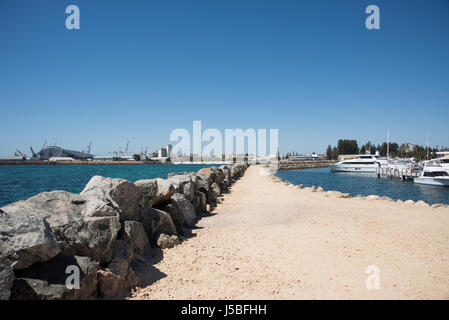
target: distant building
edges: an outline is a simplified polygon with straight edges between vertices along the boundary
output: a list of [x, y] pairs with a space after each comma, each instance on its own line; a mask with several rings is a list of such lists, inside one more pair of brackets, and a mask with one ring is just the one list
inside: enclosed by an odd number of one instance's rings
[[48, 146], [41, 149], [42, 150], [35, 154], [32, 148], [31, 149], [34, 159], [43, 160], [48, 160], [53, 157], [72, 158], [78, 160], [91, 160], [95, 157], [91, 154], [83, 151], [70, 150], [55, 146]]
[[166, 149], [167, 155], [165, 156], [170, 157], [171, 157], [172, 146], [171, 144], [167, 144]]
[[167, 157], [167, 149], [162, 147], [163, 148], [159, 148], [158, 151], [158, 158], [162, 158]]

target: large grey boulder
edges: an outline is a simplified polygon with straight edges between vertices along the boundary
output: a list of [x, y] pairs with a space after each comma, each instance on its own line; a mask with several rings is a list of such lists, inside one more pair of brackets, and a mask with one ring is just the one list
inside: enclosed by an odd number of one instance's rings
[[225, 177], [225, 176], [222, 169], [220, 168], [215, 167], [211, 167], [211, 169], [215, 174], [213, 181], [219, 185], [221, 185], [223, 180]]
[[55, 236], [63, 254], [68, 255], [73, 255], [88, 256], [100, 262], [108, 262], [111, 258], [113, 246], [115, 240], [120, 229], [119, 214], [117, 210], [111, 205], [99, 198], [94, 196], [78, 195], [63, 191], [54, 191], [50, 192], [44, 192], [24, 201], [19, 201], [3, 208], [15, 216], [24, 213], [32, 213], [46, 220]]
[[120, 221], [122, 222], [130, 220], [137, 221], [139, 214], [139, 202], [141, 195], [140, 189], [134, 184], [124, 179], [110, 178], [99, 176], [93, 176], [79, 195], [86, 197], [96, 197], [107, 203], [109, 203], [119, 211], [120, 215]]
[[178, 207], [173, 204], [169, 203], [164, 206], [157, 208], [169, 214], [176, 228], [178, 234], [184, 234], [184, 218], [181, 212], [178, 208]]
[[157, 193], [155, 199], [153, 203], [153, 206], [163, 203], [169, 199], [175, 192], [175, 188], [171, 182], [171, 181], [165, 179], [159, 178], [158, 178], [154, 180], [157, 182], [158, 188]]
[[216, 174], [213, 168], [201, 168], [197, 173], [197, 174], [202, 180], [206, 181], [209, 186], [216, 178]]
[[55, 256], [60, 252], [60, 248], [48, 224], [43, 218], [29, 210], [14, 210], [14, 206], [7, 206], [0, 209], [0, 252], [9, 262], [14, 269], [21, 269], [26, 268], [37, 262], [47, 261]]
[[183, 188], [183, 192], [182, 193], [186, 196], [189, 201], [192, 201], [195, 195], [195, 186], [193, 182], [190, 181], [185, 184], [184, 184]]
[[202, 174], [197, 174], [198, 181], [198, 185], [197, 190], [201, 191], [207, 194], [209, 192], [210, 186], [213, 180], [209, 176]]
[[220, 169], [222, 169], [224, 176], [222, 183], [224, 187], [229, 187], [232, 181], [232, 178], [230, 168], [227, 166], [221, 166]]
[[8, 300], [10, 296], [11, 290], [12, 284], [13, 286], [14, 277], [14, 273], [9, 261], [0, 254], [0, 300]]
[[197, 205], [196, 209], [195, 207], [197, 213], [203, 213], [207, 212], [207, 196], [204, 192], [200, 191], [197, 191], [195, 194], [195, 201]]
[[115, 244], [112, 260], [106, 268], [98, 271], [97, 275], [98, 277], [98, 288], [100, 297], [111, 299], [111, 298], [120, 299], [128, 295], [131, 289], [137, 285], [138, 281], [137, 277], [131, 265], [134, 257], [133, 249], [124, 241], [118, 239]]
[[121, 238], [133, 249], [136, 254], [144, 255], [145, 252], [150, 246], [149, 240], [145, 231], [143, 224], [139, 222], [135, 221], [126, 221], [123, 228], [121, 232]]
[[[81, 300], [96, 298], [97, 286], [97, 272], [99, 264], [87, 257], [69, 256], [60, 254], [52, 259], [42, 263], [37, 263], [26, 269], [16, 271], [16, 279], [11, 290], [11, 300]], [[75, 287], [77, 280], [75, 279], [79, 279], [79, 288]]]
[[[172, 184], [175, 189], [175, 192], [183, 194], [185, 193], [188, 198], [191, 191], [192, 188], [194, 193], [195, 187], [192, 181], [192, 176], [194, 176], [190, 173], [186, 173], [184, 174], [178, 174], [170, 177], [165, 180], [169, 183]], [[184, 187], [188, 185], [186, 188]]]
[[209, 204], [213, 204], [217, 203], [217, 199], [221, 194], [221, 190], [219, 186], [216, 182], [213, 182], [210, 187], [210, 189], [208, 195], [208, 202]]
[[193, 226], [197, 218], [195, 211], [195, 210], [192, 204], [183, 194], [176, 193], [170, 198], [170, 203], [176, 206], [180, 211], [184, 219], [184, 224], [188, 227], [189, 227]]
[[156, 238], [159, 233], [165, 233], [171, 235], [177, 233], [176, 228], [172, 220], [170, 215], [166, 212], [153, 208], [143, 208], [141, 211], [140, 220], [151, 242], [155, 242]]
[[195, 190], [198, 190], [200, 187], [200, 181], [201, 179], [196, 173], [192, 172], [193, 173], [189, 173], [190, 178], [193, 184], [194, 184]]
[[140, 189], [141, 196], [139, 200], [139, 206], [142, 207], [152, 207], [155, 201], [157, 200], [158, 188], [157, 180], [153, 179], [147, 179], [143, 180], [139, 180], [133, 183], [138, 187], [139, 191]]

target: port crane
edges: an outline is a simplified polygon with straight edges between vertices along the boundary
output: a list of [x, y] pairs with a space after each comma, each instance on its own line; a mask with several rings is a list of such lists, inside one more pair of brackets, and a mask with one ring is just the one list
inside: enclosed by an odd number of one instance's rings
[[120, 146], [118, 150], [115, 150], [108, 153], [115, 155], [116, 158], [120, 158], [120, 155], [122, 155], [122, 156], [127, 154], [128, 153], [129, 141], [128, 141], [126, 145], [124, 150], [123, 151], [121, 147]]
[[20, 150], [16, 149], [16, 155], [20, 155], [25, 161], [26, 157], [27, 159], [26, 154], [22, 153]]

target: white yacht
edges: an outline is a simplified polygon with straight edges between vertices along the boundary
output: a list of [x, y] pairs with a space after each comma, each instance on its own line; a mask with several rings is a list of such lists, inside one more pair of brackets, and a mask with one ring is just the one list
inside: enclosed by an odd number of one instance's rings
[[366, 154], [364, 155], [358, 155], [356, 158], [348, 160], [344, 160], [337, 163], [329, 166], [331, 172], [350, 172], [371, 173], [375, 173], [381, 165], [381, 160], [380, 162], [377, 155]]
[[413, 169], [413, 171], [417, 171], [422, 169], [419, 165], [419, 164], [414, 161], [414, 158], [401, 158], [403, 159], [393, 160], [389, 161], [388, 165], [386, 166], [387, 168], [395, 171], [398, 170], [398, 171], [409, 170]]
[[442, 167], [446, 170], [449, 170], [449, 155], [445, 155], [445, 156], [437, 158], [434, 160], [438, 161], [441, 166]]
[[442, 186], [449, 187], [449, 171], [442, 166], [439, 161], [432, 160], [425, 163], [423, 170], [420, 176], [414, 179], [414, 183], [418, 184], [438, 186]]

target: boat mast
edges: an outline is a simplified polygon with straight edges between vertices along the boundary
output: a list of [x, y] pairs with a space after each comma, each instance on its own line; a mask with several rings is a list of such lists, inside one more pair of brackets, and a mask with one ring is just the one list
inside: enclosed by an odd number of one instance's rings
[[426, 154], [426, 159], [429, 160], [429, 138], [428, 129], [426, 132], [427, 137], [426, 146], [427, 156]]
[[390, 131], [388, 128], [387, 135], [387, 159], [389, 159], [389, 145], [390, 135]]

